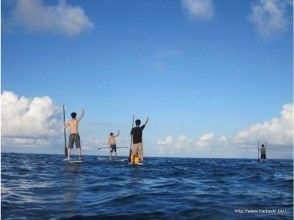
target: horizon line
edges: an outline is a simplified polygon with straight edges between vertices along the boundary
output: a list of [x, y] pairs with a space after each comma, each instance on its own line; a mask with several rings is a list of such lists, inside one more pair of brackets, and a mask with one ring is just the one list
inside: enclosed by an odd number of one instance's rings
[[[234, 159], [253, 160], [258, 160], [258, 158], [249, 158], [243, 157], [245, 158], [239, 157], [218, 157], [192, 157], [174, 156], [144, 156], [144, 158], [174, 158], [193, 159]], [[2, 152], [1, 150], [1, 155], [2, 153], [11, 154], [26, 154], [45, 155], [63, 155], [65, 154], [59, 153], [40, 153], [16, 152]], [[292, 158], [268, 158], [265, 160], [294, 160], [293, 156]], [[105, 157], [109, 157], [109, 155], [100, 155], [90, 154], [86, 154], [82, 156], [98, 156]], [[117, 156], [120, 157], [129, 157], [127, 156]], [[77, 155], [71, 155], [74, 156], [79, 156]]]

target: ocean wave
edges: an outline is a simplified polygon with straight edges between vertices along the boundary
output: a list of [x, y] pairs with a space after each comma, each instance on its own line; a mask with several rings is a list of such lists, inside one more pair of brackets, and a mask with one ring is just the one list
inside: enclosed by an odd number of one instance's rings
[[[250, 218], [259, 219], [293, 219], [293, 165], [292, 160], [272, 160], [264, 164], [260, 164], [253, 160], [207, 159], [165, 158], [146, 158], [144, 166], [129, 166], [125, 157], [123, 161], [109, 161], [109, 157], [86, 156], [83, 164], [70, 164], [63, 162], [62, 155], [43, 155], [2, 153], [1, 175], [2, 219], [152, 219], [246, 219]], [[271, 213], [264, 214], [263, 210], [275, 210]]]

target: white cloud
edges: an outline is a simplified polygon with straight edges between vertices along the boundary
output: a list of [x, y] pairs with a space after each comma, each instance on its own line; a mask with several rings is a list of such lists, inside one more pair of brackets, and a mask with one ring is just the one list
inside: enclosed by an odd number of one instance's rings
[[175, 147], [179, 149], [181, 149], [185, 147], [185, 146], [189, 146], [191, 145], [193, 141], [189, 139], [186, 135], [182, 135], [176, 139], [175, 143]]
[[191, 152], [191, 149], [193, 141], [190, 139], [185, 135], [178, 136], [180, 137], [175, 138], [171, 136], [168, 136], [162, 140], [160, 138], [157, 142], [158, 148], [157, 147], [158, 152], [156, 152], [160, 155], [167, 156], [177, 156], [181, 154], [187, 154]]
[[251, 13], [249, 16], [249, 21], [253, 23], [255, 26], [258, 32], [263, 38], [267, 39], [275, 37], [283, 33], [286, 29], [287, 22], [285, 12], [286, 2], [282, 0], [259, 0], [259, 2], [258, 3], [251, 6]]
[[33, 98], [19, 97], [12, 92], [4, 91], [1, 95], [1, 130], [2, 142], [5, 144], [28, 145], [46, 145], [50, 140], [56, 141], [56, 138], [62, 134], [63, 129], [61, 117], [61, 111], [54, 104], [51, 98], [47, 97], [35, 97]]
[[272, 145], [282, 145], [293, 146], [293, 103], [284, 105], [279, 118], [274, 118], [268, 121], [262, 123], [258, 123], [251, 126], [247, 129], [245, 129], [237, 133], [237, 135], [233, 138], [233, 142], [241, 144], [256, 144], [258, 140], [265, 140]]
[[198, 138], [199, 139], [193, 140], [193, 139], [186, 136], [187, 135], [182, 135], [176, 138], [172, 137], [173, 136], [168, 136], [162, 140], [160, 139], [158, 140], [156, 144], [160, 146], [166, 146], [175, 150], [178, 149], [180, 150], [184, 148], [190, 148], [193, 146], [197, 147], [194, 149], [222, 145], [222, 146], [227, 144], [227, 138], [224, 136], [219, 137], [219, 138], [215, 136], [215, 134], [211, 132], [203, 134]]
[[187, 11], [189, 16], [194, 19], [199, 20], [208, 20], [214, 17], [215, 11], [214, 6], [212, 0], [182, 0], [182, 4], [183, 8]]
[[23, 26], [27, 29], [30, 30], [49, 32], [59, 33], [71, 36], [79, 35], [82, 32], [94, 28], [94, 24], [88, 18], [81, 7], [77, 6], [71, 6], [66, 3], [66, 0], [59, 0], [59, 4], [52, 6], [47, 6], [40, 0], [18, 0], [15, 8], [13, 12], [13, 18], [14, 22]]
[[49, 141], [48, 139], [44, 139], [28, 138], [22, 138], [16, 137], [18, 138], [12, 138], [4, 137], [2, 141], [2, 144], [5, 145], [15, 145], [28, 146], [33, 147], [44, 146], [48, 145]]
[[215, 138], [215, 134], [211, 132], [209, 133], [204, 134], [193, 144], [197, 147], [206, 147], [211, 145], [211, 143]]
[[193, 144], [195, 147], [195, 149], [206, 148], [210, 147], [211, 148], [218, 147], [223, 147], [228, 145], [228, 140], [224, 135], [220, 136], [216, 136], [214, 133], [210, 132], [208, 133], [202, 134], [197, 140], [193, 142]]
[[171, 137], [173, 136], [168, 136], [162, 140], [160, 139], [158, 140], [156, 144], [158, 145], [165, 146], [172, 146], [178, 149], [180, 149], [184, 147], [192, 144], [192, 140], [190, 140], [186, 135], [182, 135], [176, 138]]
[[222, 135], [219, 140], [222, 145], [228, 145], [228, 141], [226, 137]]
[[173, 143], [174, 141], [173, 137], [172, 136], [168, 136], [163, 140], [159, 139], [157, 142], [157, 145], [169, 145]]

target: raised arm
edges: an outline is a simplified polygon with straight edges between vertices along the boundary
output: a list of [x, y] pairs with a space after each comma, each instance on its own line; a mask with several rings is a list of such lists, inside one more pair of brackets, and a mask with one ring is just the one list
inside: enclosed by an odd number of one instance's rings
[[120, 132], [119, 129], [116, 136], [117, 137], [118, 137]]
[[144, 126], [146, 126], [149, 120], [148, 116], [144, 124]]
[[83, 117], [84, 115], [84, 111], [85, 111], [83, 108], [80, 116], [78, 119], [79, 122]]

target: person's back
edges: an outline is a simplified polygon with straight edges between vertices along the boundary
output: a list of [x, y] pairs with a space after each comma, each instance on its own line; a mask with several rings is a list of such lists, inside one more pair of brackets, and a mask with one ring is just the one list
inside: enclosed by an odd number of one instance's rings
[[70, 131], [71, 134], [78, 134], [78, 126], [79, 120], [75, 118], [73, 119], [72, 119], [67, 123], [69, 123]]
[[144, 125], [140, 127], [139, 126], [132, 128], [131, 134], [133, 135], [133, 144], [142, 143], [142, 132], [145, 127], [145, 125]]
[[261, 154], [266, 154], [266, 149], [263, 145], [261, 148]]

